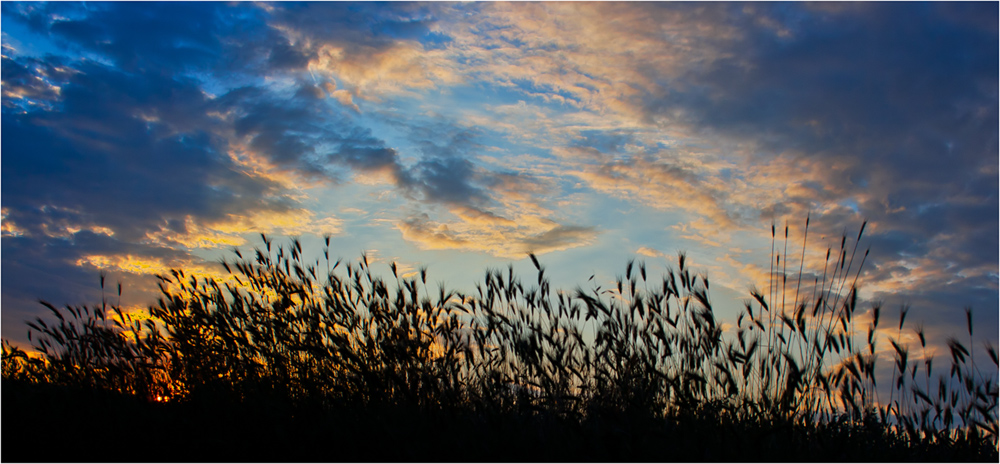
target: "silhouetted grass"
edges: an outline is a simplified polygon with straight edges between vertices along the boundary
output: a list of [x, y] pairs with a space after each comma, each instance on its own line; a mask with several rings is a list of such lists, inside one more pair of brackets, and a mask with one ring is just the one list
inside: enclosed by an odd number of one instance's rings
[[[611, 289], [592, 282], [570, 293], [552, 290], [537, 257], [530, 255], [538, 275], [524, 282], [509, 268], [489, 271], [470, 294], [426, 287], [426, 269], [406, 279], [390, 264], [391, 279], [373, 272], [365, 256], [355, 263], [329, 262], [329, 237], [322, 258], [308, 264], [298, 241], [276, 246], [266, 237], [254, 256], [222, 263], [232, 278], [225, 282], [191, 276], [178, 269], [161, 277], [161, 300], [141, 322], [124, 313], [119, 304], [59, 309], [43, 301], [57, 321], [33, 320], [29, 335], [40, 358], [3, 343], [4, 420], [22, 425], [4, 431], [4, 460], [170, 460], [324, 461], [343, 460], [686, 460], [754, 461], [759, 460], [997, 460], [997, 352], [988, 345], [989, 371], [958, 338], [948, 341], [952, 358], [949, 376], [932, 377], [932, 360], [911, 361], [898, 340], [906, 318], [902, 310], [895, 338], [892, 397], [884, 402], [877, 397], [880, 304], [870, 308], [870, 326], [857, 330], [857, 281], [867, 254], [857, 254], [864, 224], [856, 239], [828, 252], [824, 275], [802, 285], [802, 260], [793, 288], [787, 277], [787, 226], [783, 253], [773, 253], [767, 294], [753, 289], [733, 333], [724, 333], [709, 300], [709, 277], [691, 272], [684, 255], [662, 277], [649, 276], [644, 263], [629, 261]], [[46, 431], [61, 425], [82, 444], [106, 441], [109, 454], [61, 455], [40, 446]], [[161, 443], [159, 455], [107, 434], [144, 430], [137, 443]], [[807, 246], [808, 219], [801, 249]], [[970, 344], [973, 327], [967, 311]]]

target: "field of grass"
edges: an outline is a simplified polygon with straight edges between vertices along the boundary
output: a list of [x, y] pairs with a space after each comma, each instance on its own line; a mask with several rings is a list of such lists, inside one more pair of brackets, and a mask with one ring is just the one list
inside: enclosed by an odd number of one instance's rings
[[[830, 250], [822, 277], [802, 283], [802, 272], [788, 279], [780, 254], [774, 256], [769, 289], [752, 291], [732, 333], [724, 332], [712, 309], [709, 277], [692, 273], [681, 254], [675, 267], [659, 278], [647, 274], [645, 264], [628, 261], [614, 288], [603, 288], [592, 281], [569, 292], [551, 290], [542, 265], [532, 254], [537, 273], [524, 281], [511, 270], [489, 270], [472, 294], [427, 288], [425, 271], [404, 279], [391, 264], [391, 279], [373, 271], [365, 257], [354, 263], [329, 262], [329, 238], [322, 258], [309, 263], [297, 241], [277, 246], [266, 238], [253, 257], [237, 256], [224, 264], [232, 279], [221, 281], [189, 276], [180, 269], [161, 277], [162, 298], [145, 319], [123, 312], [118, 304], [57, 308], [45, 302], [53, 317], [30, 322], [35, 357], [5, 342], [3, 349], [3, 460], [62, 461], [334, 461], [345, 460], [522, 461], [998, 461], [997, 356], [993, 346], [985, 346], [989, 362], [956, 337], [949, 340], [950, 366], [935, 373], [932, 359], [911, 360], [908, 348], [878, 330], [882, 307], [859, 308], [856, 284], [867, 254], [857, 251], [857, 239], [844, 237], [839, 250]], [[877, 371], [891, 369], [891, 398], [878, 398]], [[876, 354], [879, 343], [892, 345], [895, 359], [882, 367]], [[905, 329], [905, 308], [898, 318], [897, 335]]]

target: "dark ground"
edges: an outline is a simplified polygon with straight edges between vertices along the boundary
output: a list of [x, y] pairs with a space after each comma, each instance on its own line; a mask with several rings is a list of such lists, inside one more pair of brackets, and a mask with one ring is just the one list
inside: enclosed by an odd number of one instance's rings
[[539, 415], [428, 411], [396, 406], [358, 408], [347, 405], [332, 408], [294, 407], [278, 401], [261, 401], [246, 406], [210, 397], [185, 403], [149, 403], [123, 395], [50, 386], [34, 386], [5, 380], [2, 384], [2, 444], [0, 458], [5, 462], [193, 462], [474, 461], [542, 461], [605, 462], [722, 461], [731, 462], [776, 461], [870, 462], [875, 461], [997, 461], [997, 450], [958, 450], [941, 446], [916, 449], [888, 441], [877, 431], [831, 429], [820, 431], [806, 431], [785, 427], [710, 424], [695, 419], [680, 423], [615, 413], [580, 422]]

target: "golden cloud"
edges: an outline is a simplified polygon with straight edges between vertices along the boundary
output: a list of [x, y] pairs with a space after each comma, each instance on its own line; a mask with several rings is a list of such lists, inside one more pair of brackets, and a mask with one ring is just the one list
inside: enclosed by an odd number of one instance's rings
[[434, 88], [441, 84], [453, 84], [462, 80], [453, 70], [454, 63], [441, 50], [425, 50], [419, 43], [412, 41], [400, 41], [387, 48], [362, 47], [358, 50], [334, 43], [319, 45], [316, 57], [308, 63], [311, 70], [337, 77], [351, 92], [344, 89], [333, 91], [331, 95], [347, 106], [357, 109], [352, 97], [379, 101], [385, 95], [414, 95], [414, 90]]
[[666, 257], [666, 254], [654, 249], [643, 246], [636, 250], [636, 253], [642, 255], [655, 258], [661, 258]]
[[164, 274], [168, 273], [172, 267], [158, 258], [136, 256], [129, 254], [125, 255], [88, 255], [77, 260], [76, 266], [88, 266], [104, 270], [113, 270], [126, 273], [135, 274]]
[[247, 136], [240, 140], [235, 137], [230, 137], [229, 158], [234, 162], [237, 170], [250, 177], [271, 182], [290, 192], [295, 192], [305, 188], [322, 186], [324, 182], [303, 177], [295, 168], [286, 168], [278, 166], [265, 154], [258, 153], [249, 147], [253, 136]]
[[183, 233], [165, 227], [155, 232], [147, 232], [146, 238], [150, 243], [171, 248], [178, 244], [188, 248], [199, 248], [212, 249], [239, 246], [246, 243], [245, 235], [259, 233], [296, 236], [308, 233], [318, 236], [339, 234], [342, 222], [339, 218], [331, 216], [318, 219], [314, 212], [302, 208], [285, 211], [257, 211], [242, 215], [231, 214], [219, 221], [196, 221], [192, 216], [186, 216], [184, 220], [185, 225]]
[[432, 220], [426, 213], [396, 223], [396, 228], [400, 230], [404, 239], [417, 244], [424, 249], [454, 249], [485, 252], [498, 257], [513, 258], [523, 258], [528, 251], [540, 254], [582, 246], [592, 242], [597, 235], [591, 228], [560, 225], [552, 221], [536, 218], [535, 224], [528, 225], [517, 221], [497, 220], [499, 221], [483, 220], [477, 217], [471, 220], [448, 223], [442, 223]]
[[686, 211], [709, 219], [714, 227], [738, 228], [722, 205], [727, 192], [712, 179], [705, 178], [681, 165], [652, 162], [636, 157], [626, 162], [586, 166], [585, 170], [573, 172], [575, 176], [587, 182], [592, 189], [624, 199], [635, 200], [658, 209]]
[[512, 86], [520, 82], [530, 82], [537, 91], [523, 90], [527, 95], [589, 110], [605, 116], [609, 112], [638, 121], [642, 119], [641, 103], [644, 96], [662, 92], [663, 82], [669, 82], [692, 67], [721, 56], [712, 46], [714, 40], [736, 36], [737, 30], [712, 17], [712, 12], [679, 12], [647, 4], [553, 3], [484, 3], [477, 14], [439, 27], [453, 39], [448, 49], [453, 61], [468, 63], [460, 72], [477, 79], [486, 79], [500, 85]]
[[5, 236], [13, 236], [15, 237], [25, 235], [26, 231], [20, 228], [12, 221], [8, 218], [9, 212], [9, 208], [2, 208], [0, 211], [0, 235]]

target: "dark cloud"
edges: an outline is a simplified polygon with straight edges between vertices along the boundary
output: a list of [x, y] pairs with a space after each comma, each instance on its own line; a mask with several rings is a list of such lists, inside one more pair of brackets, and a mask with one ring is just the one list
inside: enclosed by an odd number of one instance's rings
[[348, 54], [391, 48], [400, 40], [415, 40], [429, 33], [434, 20], [433, 12], [438, 6], [407, 3], [385, 4], [347, 2], [319, 3], [306, 2], [302, 3], [284, 3], [274, 4], [267, 23], [276, 27], [288, 27], [308, 37], [317, 44], [331, 43], [345, 46]]
[[526, 250], [539, 254], [554, 250], [578, 246], [582, 243], [589, 243], [595, 238], [597, 233], [595, 227], [588, 227], [568, 225], [558, 225], [547, 231], [524, 238], [521, 244]]
[[59, 2], [31, 5], [19, 4], [4, 6], [5, 19], [23, 21], [37, 32], [63, 40], [71, 46], [99, 53], [114, 60], [115, 64], [125, 69], [160, 68], [183, 69], [189, 67], [204, 67], [218, 59], [221, 46], [219, 34], [222, 24], [218, 12], [223, 5], [211, 2], [170, 3], [166, 2], [139, 3], [133, 2], [109, 3], [64, 3]]
[[303, 69], [309, 64], [310, 56], [298, 47], [293, 47], [285, 38], [275, 37], [275, 44], [268, 54], [267, 67], [271, 69]]
[[363, 47], [390, 47], [396, 40], [425, 34], [424, 8], [400, 5], [401, 13], [389, 8], [344, 4], [322, 6], [283, 4], [270, 8], [206, 4], [68, 4], [3, 4], [5, 19], [22, 22], [37, 32], [57, 37], [68, 50], [86, 50], [111, 60], [111, 64], [58, 58], [4, 57], [4, 101], [4, 178], [11, 220], [30, 228], [30, 214], [48, 203], [72, 210], [133, 239], [187, 215], [208, 220], [228, 212], [261, 208], [283, 211], [293, 205], [283, 198], [279, 187], [262, 178], [250, 178], [234, 167], [226, 154], [230, 144], [249, 139], [249, 148], [284, 169], [311, 178], [334, 180], [336, 164], [361, 171], [389, 170], [404, 189], [419, 184], [427, 201], [449, 201], [459, 197], [439, 183], [448, 169], [470, 169], [460, 161], [426, 161], [409, 174], [399, 163], [397, 153], [331, 105], [317, 84], [296, 78], [291, 91], [251, 85], [238, 86], [215, 98], [205, 91], [213, 75], [247, 81], [305, 66], [309, 47], [293, 46], [279, 27], [289, 21], [316, 43], [332, 39]]
[[355, 139], [352, 143], [343, 145], [340, 150], [331, 155], [330, 159], [344, 164], [354, 169], [365, 172], [377, 171], [389, 167], [396, 173], [401, 169], [398, 163], [398, 153], [394, 149], [386, 147], [379, 140], [372, 138]]
[[[956, 175], [980, 166], [985, 152], [996, 148], [996, 106], [997, 33], [967, 28], [963, 23], [940, 21], [935, 5], [896, 4], [867, 8], [860, 14], [812, 14], [790, 5], [772, 7], [769, 12], [797, 13], [798, 25], [787, 38], [736, 13], [729, 21], [744, 22], [744, 35], [728, 46], [728, 58], [718, 60], [688, 77], [692, 84], [691, 92], [671, 93], [650, 100], [645, 106], [651, 115], [679, 105], [693, 124], [755, 140], [771, 151], [798, 150], [812, 155], [858, 157], [875, 165], [910, 165], [912, 173], [927, 176]], [[983, 4], [979, 14], [996, 16], [996, 5]]]
[[250, 147], [255, 151], [266, 156], [279, 165], [288, 168], [297, 168], [305, 172], [321, 172], [323, 167], [315, 165], [316, 146], [324, 140], [324, 130], [319, 127], [322, 121], [315, 117], [316, 105], [309, 99], [298, 98], [293, 102], [282, 101], [270, 95], [265, 95], [258, 99], [241, 99], [232, 107], [240, 113], [234, 123], [236, 137], [251, 136]]
[[[398, 115], [383, 114], [382, 118], [388, 123], [404, 131], [422, 158], [411, 166], [394, 165], [397, 186], [404, 190], [411, 198], [429, 203], [439, 203], [465, 206], [484, 212], [488, 208], [497, 206], [491, 187], [503, 183], [498, 176], [503, 175], [482, 168], [475, 163], [484, 147], [480, 140], [483, 134], [472, 128], [468, 128], [442, 117], [432, 117], [419, 123]], [[389, 160], [386, 152], [381, 159]]]
[[3, 200], [12, 221], [35, 232], [45, 221], [44, 207], [57, 207], [74, 211], [82, 223], [110, 227], [122, 240], [138, 240], [168, 221], [190, 216], [207, 221], [226, 217], [230, 212], [258, 209], [284, 211], [293, 205], [279, 198], [281, 189], [269, 180], [241, 173], [226, 154], [226, 142], [219, 139], [213, 129], [219, 125], [205, 114], [213, 105], [192, 81], [152, 75], [132, 75], [92, 62], [82, 62], [62, 85], [58, 100], [52, 103], [58, 111], [34, 111], [24, 114], [5, 114], [2, 122], [3, 142]]
[[[49, 105], [58, 98], [59, 90], [52, 82], [61, 80], [58, 71], [50, 64], [40, 60], [31, 59], [25, 60], [23, 64], [7, 56], [3, 56], [0, 74], [3, 84], [3, 96], [3, 105], [11, 109], [16, 108], [22, 111], [27, 111], [29, 105]], [[37, 66], [36, 70], [29, 68]]]
[[[224, 75], [236, 82], [246, 79], [229, 73], [236, 67], [245, 76], [258, 74], [269, 55], [260, 39], [276, 36], [261, 25], [257, 9], [227, 9], [221, 4], [3, 4], [4, 21], [19, 21], [57, 41], [71, 58], [18, 56], [13, 49], [5, 48], [3, 61], [2, 186], [5, 229], [3, 271], [4, 322], [15, 326], [39, 309], [35, 298], [44, 298], [56, 304], [94, 302], [98, 270], [85, 262], [87, 256], [125, 257], [180, 265], [193, 259], [173, 237], [190, 232], [188, 224], [203, 228], [257, 214], [284, 213], [300, 208], [280, 183], [237, 166], [228, 153], [237, 133], [251, 137], [253, 146], [280, 165], [304, 172], [317, 171], [308, 143], [321, 137], [315, 124], [292, 127], [254, 119], [270, 112], [273, 122], [304, 123], [316, 119], [315, 93], [289, 98], [259, 87], [238, 88], [215, 98], [206, 90], [214, 76]], [[142, 288], [155, 287], [148, 277], [132, 277]], [[280, 64], [294, 66], [294, 59], [271, 57]]]
[[[214, 136], [224, 130], [218, 121], [206, 121], [207, 112], [233, 113], [232, 134], [250, 139], [250, 148], [284, 169], [315, 179], [334, 179], [338, 176], [329, 163], [364, 172], [388, 170], [400, 186], [428, 201], [485, 201], [487, 195], [469, 184], [448, 182], [448, 171], [472, 172], [467, 162], [446, 158], [459, 149], [468, 154], [460, 133], [450, 138], [447, 146], [436, 146], [429, 133], [420, 143], [425, 159], [410, 172], [399, 164], [397, 153], [331, 106], [316, 83], [297, 81], [291, 95], [266, 90], [253, 83], [253, 77], [303, 69], [322, 44], [334, 44], [357, 56], [391, 48], [400, 40], [420, 38], [429, 32], [434, 5], [398, 4], [394, 5], [281, 3], [264, 8], [213, 3], [91, 4], [68, 3], [64, 4], [4, 4], [5, 19], [22, 22], [37, 32], [59, 38], [65, 45], [97, 53], [110, 59], [120, 72], [106, 76], [88, 69], [74, 89], [93, 94], [65, 98], [63, 112], [106, 122], [106, 126], [133, 127], [124, 133], [141, 133], [138, 111], [144, 119], [158, 118], [163, 122], [154, 126], [181, 133], [215, 126]], [[183, 73], [196, 73], [248, 83], [214, 99], [207, 99], [203, 92], [204, 82], [183, 79]], [[11, 85], [37, 92], [46, 91], [41, 82], [21, 68], [5, 64], [5, 87], [10, 73]], [[94, 110], [87, 109], [92, 102], [99, 103]]]
[[270, 16], [263, 9], [250, 5], [228, 4], [217, 2], [124, 2], [82, 3], [64, 2], [28, 4], [4, 3], [3, 12], [5, 19], [22, 22], [36, 32], [53, 38], [68, 49], [96, 53], [112, 61], [115, 66], [129, 71], [156, 70], [172, 74], [179, 72], [204, 72], [230, 80], [240, 78], [233, 73], [252, 76], [274, 71], [304, 69], [310, 56], [291, 44], [285, 34], [266, 26]]
[[[982, 86], [996, 83], [996, 47], [989, 35], [937, 20], [930, 6], [890, 5], [855, 15], [809, 17], [786, 39], [768, 28], [747, 26], [746, 35], [731, 47], [733, 57], [715, 62], [707, 72], [696, 77], [707, 92], [677, 97], [697, 123], [749, 136], [774, 133], [782, 148], [797, 148], [813, 152], [833, 148], [869, 147], [873, 141], [897, 138], [929, 124], [958, 124], [957, 104], [981, 104], [984, 97], [991, 97]], [[885, 144], [878, 144], [872, 152], [857, 155], [884, 155]], [[650, 104], [653, 112], [663, 100]]]
[[419, 162], [414, 171], [415, 182], [410, 185], [422, 194], [423, 200], [434, 203], [470, 204], [474, 206], [489, 203], [489, 195], [480, 187], [473, 185], [473, 180], [478, 175], [474, 164], [466, 158], [452, 157], [436, 157]]
[[[768, 164], [778, 153], [797, 157], [804, 163], [830, 167], [824, 180], [827, 200], [857, 204], [856, 218], [866, 217], [877, 223], [870, 262], [874, 269], [914, 256], [933, 259], [932, 269], [944, 276], [966, 269], [994, 267], [998, 260], [997, 166], [998, 142], [998, 6], [990, 3], [954, 5], [941, 3], [901, 4], [878, 3], [830, 9], [811, 4], [758, 4], [738, 12], [720, 4], [718, 20], [741, 31], [733, 41], [717, 41], [724, 58], [693, 67], [681, 92], [665, 82], [662, 93], [642, 103], [648, 116], [675, 116], [708, 134], [722, 134], [755, 143], [754, 164]], [[985, 296], [962, 283], [969, 293], [953, 292], [952, 306], [962, 307], [964, 298], [994, 309], [998, 303], [995, 272]], [[938, 302], [947, 289], [936, 287], [918, 298]]]

